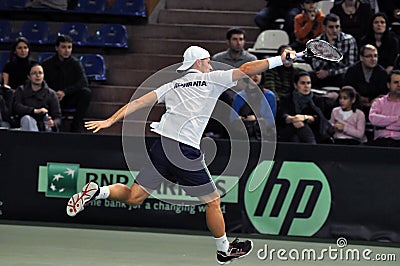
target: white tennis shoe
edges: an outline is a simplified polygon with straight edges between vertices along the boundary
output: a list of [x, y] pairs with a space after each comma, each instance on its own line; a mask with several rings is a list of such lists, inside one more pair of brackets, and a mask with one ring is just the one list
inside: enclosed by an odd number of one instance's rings
[[98, 194], [99, 188], [99, 186], [94, 182], [89, 182], [83, 187], [81, 192], [78, 193], [73, 195], [68, 201], [66, 211], [68, 215], [72, 217], [74, 216], [78, 213], [84, 210], [84, 206], [90, 201], [94, 199], [94, 197]]

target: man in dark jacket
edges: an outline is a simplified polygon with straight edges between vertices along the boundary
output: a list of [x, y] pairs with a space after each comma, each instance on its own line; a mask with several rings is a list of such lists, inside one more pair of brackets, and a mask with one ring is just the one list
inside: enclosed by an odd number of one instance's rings
[[361, 47], [360, 50], [359, 61], [348, 68], [345, 77], [344, 85], [349, 85], [355, 88], [360, 96], [361, 104], [360, 108], [368, 118], [369, 110], [374, 99], [382, 95], [387, 94], [388, 90], [386, 85], [387, 73], [385, 69], [380, 65], [378, 63], [378, 52], [376, 47], [370, 44], [368, 44]]
[[56, 91], [63, 112], [74, 110], [74, 117], [71, 126], [71, 132], [83, 132], [83, 120], [86, 114], [90, 101], [91, 91], [88, 87], [88, 81], [83, 67], [79, 59], [71, 56], [72, 50], [72, 39], [67, 35], [61, 35], [57, 37], [55, 44], [56, 54], [43, 62], [43, 66], [46, 77], [45, 79], [49, 86]]
[[55, 91], [49, 88], [44, 80], [44, 74], [42, 66], [37, 63], [34, 63], [31, 68], [28, 77], [29, 81], [24, 85], [19, 86], [15, 92], [14, 103], [14, 113], [20, 117], [21, 130], [34, 131], [57, 131], [61, 123], [61, 112], [59, 103]]
[[4, 127], [9, 128], [10, 126], [10, 117], [12, 109], [13, 93], [14, 95], [13, 90], [12, 90], [7, 86], [0, 86], [0, 127]]

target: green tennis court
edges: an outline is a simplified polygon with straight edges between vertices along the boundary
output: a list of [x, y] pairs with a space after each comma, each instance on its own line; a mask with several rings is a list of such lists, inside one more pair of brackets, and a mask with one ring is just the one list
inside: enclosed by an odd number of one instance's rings
[[[0, 266], [47, 266], [54, 265], [61, 266], [74, 265], [112, 266], [137, 265], [218, 265], [215, 259], [215, 242], [209, 235], [193, 235], [186, 232], [178, 233], [143, 232], [141, 231], [59, 227], [56, 225], [48, 226], [0, 224]], [[365, 265], [398, 265], [400, 258], [400, 248], [392, 247], [357, 245], [348, 244], [343, 250], [341, 259], [340, 251], [336, 253], [336, 259], [334, 259], [335, 252], [329, 254], [329, 248], [339, 250], [336, 242], [326, 243], [266, 239], [262, 239], [257, 236], [246, 236], [254, 241], [254, 251], [245, 258], [235, 261], [230, 265]], [[313, 249], [316, 253], [316, 261], [308, 257]], [[272, 261], [270, 256], [266, 257], [264, 250], [267, 244], [267, 254], [272, 253]], [[369, 261], [362, 257], [364, 253], [368, 253]], [[299, 253], [299, 258], [295, 260], [296, 254], [296, 249]], [[326, 253], [321, 253], [322, 248], [328, 250]], [[360, 259], [355, 258], [356, 252], [360, 255]], [[386, 261], [376, 261], [378, 257]], [[277, 257], [280, 249], [280, 257]], [[301, 258], [303, 253], [305, 259]]]

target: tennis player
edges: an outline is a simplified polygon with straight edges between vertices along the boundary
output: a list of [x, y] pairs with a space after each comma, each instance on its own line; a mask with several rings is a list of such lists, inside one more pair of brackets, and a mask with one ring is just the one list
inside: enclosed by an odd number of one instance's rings
[[139, 205], [166, 180], [177, 182], [185, 191], [189, 195], [197, 198], [206, 205], [206, 219], [207, 225], [216, 241], [217, 251], [217, 263], [224, 264], [249, 254], [254, 246], [251, 240], [241, 241], [237, 239], [230, 243], [226, 236], [224, 219], [220, 207], [220, 196], [204, 162], [204, 155], [200, 150], [200, 144], [201, 138], [218, 98], [225, 90], [236, 85], [238, 80], [281, 65], [288, 52], [292, 58], [296, 58], [294, 51], [285, 50], [282, 55], [243, 64], [240, 68], [223, 71], [213, 71], [209, 51], [197, 46], [191, 46], [184, 52], [182, 65], [176, 71], [183, 74], [183, 76], [158, 88], [127, 104], [106, 120], [85, 122], [85, 127], [96, 132], [101, 129], [109, 127], [129, 114], [147, 106], [152, 106], [157, 103], [165, 103], [166, 111], [162, 116], [160, 122], [151, 124], [151, 130], [162, 136], [151, 147], [149, 156], [151, 163], [144, 165], [131, 188], [122, 184], [116, 184], [100, 187], [94, 181], [85, 185], [82, 191], [72, 196], [68, 202], [66, 210], [69, 216], [74, 216], [84, 209], [85, 204], [92, 200], [103, 199], [115, 200], [131, 205]]

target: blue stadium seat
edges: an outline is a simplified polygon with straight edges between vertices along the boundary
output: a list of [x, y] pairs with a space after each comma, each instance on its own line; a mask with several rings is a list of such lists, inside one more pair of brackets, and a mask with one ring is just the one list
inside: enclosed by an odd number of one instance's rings
[[30, 43], [43, 44], [47, 43], [50, 31], [47, 22], [43, 21], [26, 21], [21, 27], [19, 34], [19, 35], [24, 37], [27, 38]]
[[89, 36], [88, 29], [87, 25], [85, 23], [75, 22], [66, 22], [62, 24], [58, 30], [57, 34], [50, 37], [49, 38], [49, 42], [54, 42], [57, 36], [61, 34], [68, 35], [73, 39], [73, 43], [80, 46], [85, 45], [88, 37]]
[[95, 35], [89, 37], [87, 44], [97, 46], [116, 47], [123, 48], [128, 48], [128, 36], [127, 31], [125, 26], [120, 24], [104, 24], [96, 31]]
[[79, 57], [79, 58], [85, 70], [88, 80], [102, 81], [106, 80], [106, 68], [104, 58], [99, 54], [84, 54]]
[[25, 4], [28, 3], [26, 2], [31, 0], [0, 0], [0, 9], [5, 10], [10, 10], [21, 9], [25, 8]]
[[12, 25], [10, 21], [8, 20], [0, 20], [0, 42], [10, 42], [10, 41], [12, 38]]
[[106, 6], [105, 10], [107, 13], [114, 14], [131, 15], [135, 16], [146, 17], [147, 16], [146, 11], [145, 4], [143, 0], [115, 0], [114, 4], [111, 6]]
[[102, 13], [104, 12], [106, 0], [79, 0], [78, 3], [78, 4], [75, 10], [76, 12], [87, 13]]
[[41, 63], [46, 59], [53, 56], [54, 54], [55, 56], [55, 52], [44, 52], [39, 54], [38, 54], [36, 59], [37, 59], [38, 62]]
[[10, 54], [10, 51], [0, 51], [0, 74], [3, 71], [4, 65], [8, 62]]

